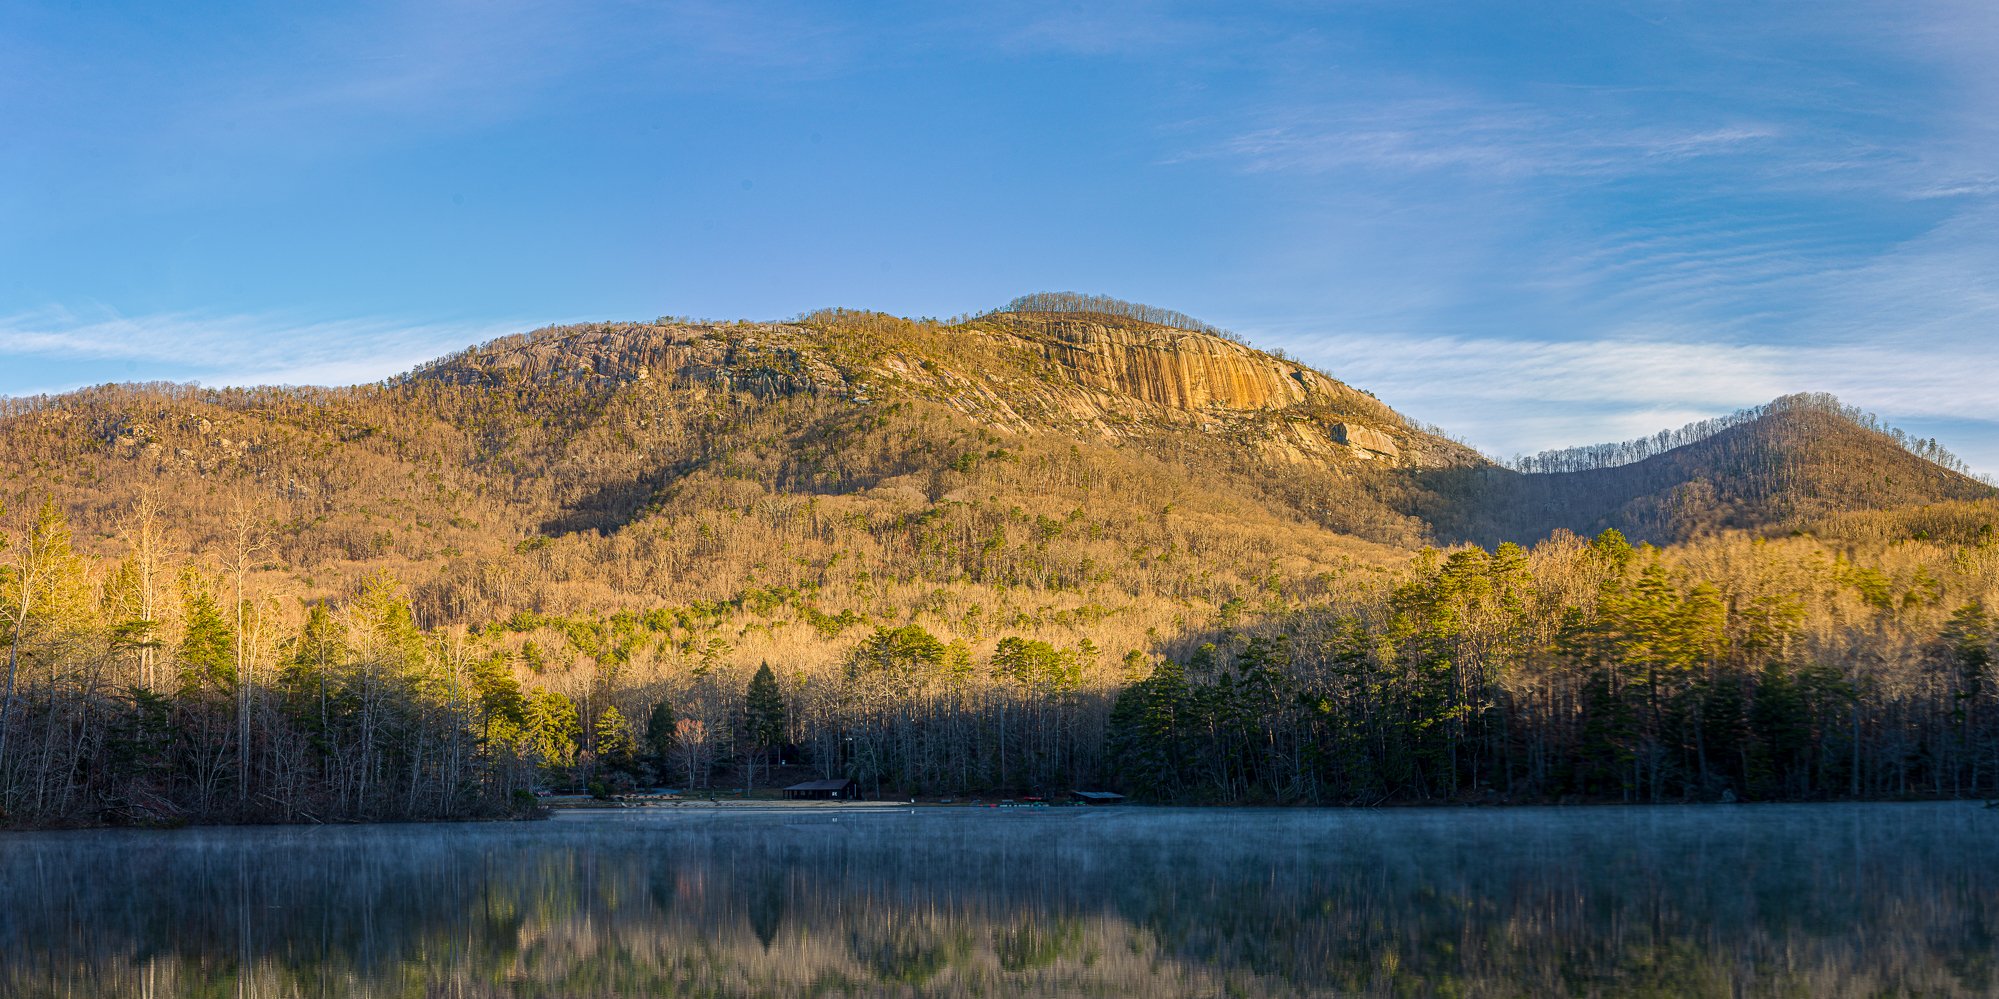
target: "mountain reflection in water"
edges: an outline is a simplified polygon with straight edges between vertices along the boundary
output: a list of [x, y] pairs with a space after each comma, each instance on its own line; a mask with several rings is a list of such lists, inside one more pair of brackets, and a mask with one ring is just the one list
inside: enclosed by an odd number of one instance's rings
[[14, 997], [318, 996], [1295, 995], [1347, 994], [1984, 995], [1999, 987], [1999, 814], [1968, 804], [1592, 809], [1304, 811], [1102, 809], [740, 810], [695, 808], [564, 814], [549, 823], [60, 833], [0, 836], [0, 994]]

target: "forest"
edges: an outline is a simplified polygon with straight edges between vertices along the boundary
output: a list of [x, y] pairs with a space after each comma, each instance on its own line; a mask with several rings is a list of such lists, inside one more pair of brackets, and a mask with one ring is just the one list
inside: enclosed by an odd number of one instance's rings
[[[553, 618], [525, 612], [482, 624], [418, 627], [404, 585], [383, 573], [341, 602], [238, 596], [262, 542], [247, 523], [229, 564], [179, 557], [155, 508], [131, 511], [120, 558], [83, 555], [59, 505], [28, 510], [0, 553], [9, 654], [0, 734], [0, 805], [10, 825], [436, 818], [520, 813], [542, 788], [738, 787], [781, 761], [859, 780], [870, 795], [1010, 795], [1104, 786], [1160, 802], [1354, 804], [1430, 801], [1692, 801], [1999, 796], [1999, 700], [1993, 670], [1999, 551], [1990, 503], [1929, 512], [1938, 533], [1923, 540], [1868, 540], [1860, 522], [1826, 525], [1847, 539], [1719, 537], [1666, 549], [1562, 534], [1532, 547], [1428, 549], [1393, 571], [1359, 574], [1306, 600], [1237, 596], [1156, 648], [1108, 655], [1082, 623], [1073, 643], [967, 630], [921, 610], [889, 618], [803, 609], [780, 594], [744, 595], [744, 602]], [[833, 650], [820, 664], [657, 656], [655, 650], [734, 613], [773, 627], [791, 616]], [[550, 665], [588, 659], [587, 675]]]
[[379, 384], [341, 388], [103, 387], [0, 405], [0, 636], [8, 656], [0, 704], [0, 825], [412, 819], [523, 814], [542, 790], [676, 786], [704, 794], [813, 776], [852, 776], [870, 795], [1006, 796], [1102, 787], [1158, 802], [1346, 804], [1466, 801], [1713, 801], [1999, 794], [1991, 669], [1999, 498], [1930, 442], [1916, 442], [1827, 397], [1802, 396], [1676, 433], [1511, 470], [1407, 422], [1368, 394], [1149, 306], [1056, 294], [950, 324], [831, 309], [788, 323], [624, 323], [543, 329], [468, 349]]

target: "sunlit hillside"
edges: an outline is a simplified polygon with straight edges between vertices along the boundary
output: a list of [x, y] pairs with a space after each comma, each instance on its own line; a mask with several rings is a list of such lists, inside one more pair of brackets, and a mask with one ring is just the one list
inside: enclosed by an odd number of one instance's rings
[[[1049, 294], [948, 323], [834, 309], [782, 323], [667, 321], [551, 328], [483, 344], [367, 387], [230, 389], [131, 384], [7, 402], [0, 418], [0, 481], [13, 537], [3, 605], [19, 622], [17, 688], [73, 740], [33, 761], [0, 742], [0, 777], [13, 772], [10, 813], [452, 815], [536, 786], [665, 779], [697, 785], [775, 760], [911, 792], [1102, 783], [1173, 800], [1385, 800], [1395, 798], [1881, 794], [1982, 787], [1987, 736], [1935, 699], [1990, 696], [1962, 663], [1989, 642], [1993, 488], [1966, 476], [1935, 442], [1911, 442], [1825, 397], [1799, 397], [1674, 435], [1502, 467], [1339, 379], [1173, 312], [1108, 300]], [[252, 803], [252, 785], [281, 777], [293, 790]], [[771, 687], [757, 709], [749, 679], [767, 663]], [[390, 775], [428, 792], [380, 799]], [[132, 761], [194, 753], [155, 774]], [[1880, 675], [1828, 665], [1858, 655]]]

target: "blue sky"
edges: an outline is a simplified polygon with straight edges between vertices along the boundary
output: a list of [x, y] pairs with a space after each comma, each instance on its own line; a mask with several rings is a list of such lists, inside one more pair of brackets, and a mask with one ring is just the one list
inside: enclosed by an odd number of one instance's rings
[[1385, 2], [1184, 5], [1104, 2], [1047, 4], [443, 3], [316, 5], [7, 4], [0, 17], [0, 393], [24, 394], [104, 381], [345, 382], [378, 378], [455, 347], [549, 322], [687, 315], [776, 319], [830, 304], [948, 317], [1034, 290], [1094, 291], [1179, 309], [1297, 355], [1497, 455], [1633, 436], [1804, 390], [1832, 390], [1999, 472], [1999, 384], [1990, 364], [1999, 297], [1999, 6], [1987, 3]]

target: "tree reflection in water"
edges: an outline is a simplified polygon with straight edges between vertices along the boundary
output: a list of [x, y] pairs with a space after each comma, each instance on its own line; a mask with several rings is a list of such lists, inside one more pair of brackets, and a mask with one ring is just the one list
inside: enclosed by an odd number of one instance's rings
[[1651, 994], [1978, 995], [1993, 992], [1999, 887], [1999, 812], [1950, 804], [1609, 809], [1318, 811], [1051, 809], [1016, 814], [978, 809], [842, 811], [672, 810], [568, 814], [548, 823], [32, 834], [0, 838], [0, 995], [62, 997], [244, 996], [981, 995]]

